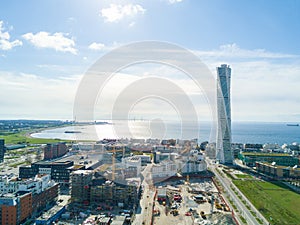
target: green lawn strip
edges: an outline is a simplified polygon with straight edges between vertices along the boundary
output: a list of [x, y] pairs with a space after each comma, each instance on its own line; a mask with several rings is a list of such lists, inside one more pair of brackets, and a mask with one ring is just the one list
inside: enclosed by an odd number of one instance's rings
[[72, 142], [69, 140], [51, 139], [35, 138], [27, 136], [27, 133], [31, 133], [34, 131], [30, 130], [26, 130], [28, 131], [22, 131], [18, 133], [9, 134], [5, 135], [0, 135], [0, 139], [4, 139], [5, 140], [5, 144], [38, 144], [53, 143], [62, 141], [67, 142]]
[[265, 217], [272, 224], [290, 225], [295, 224], [299, 224], [300, 218], [300, 195], [290, 190], [283, 185], [278, 183], [274, 183], [261, 181], [251, 181], [233, 180], [235, 184], [253, 204]]
[[11, 167], [17, 168], [19, 166], [25, 164], [27, 165], [31, 163], [23, 161], [21, 162], [20, 162], [8, 165]]
[[245, 218], [241, 216], [240, 217], [241, 221], [245, 224], [247, 224], [247, 222]]
[[241, 179], [244, 178], [250, 178], [248, 179], [252, 178], [252, 176], [247, 174], [235, 174], [236, 177]]
[[20, 158], [20, 156], [12, 156], [8, 157], [5, 157], [5, 160], [14, 159]]

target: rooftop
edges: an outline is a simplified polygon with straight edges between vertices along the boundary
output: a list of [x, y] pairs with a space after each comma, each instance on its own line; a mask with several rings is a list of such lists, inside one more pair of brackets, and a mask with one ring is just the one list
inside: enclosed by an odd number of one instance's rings
[[288, 169], [297, 170], [295, 171], [300, 171], [300, 168], [296, 167], [287, 166], [275, 165], [277, 164], [273, 165], [271, 163], [259, 162], [261, 164], [269, 166], [276, 168]]
[[73, 163], [73, 161], [58, 161], [50, 162], [44, 161], [40, 161], [33, 164], [38, 165], [67, 165], [71, 163]]
[[271, 153], [255, 152], [242, 152], [243, 155], [248, 156], [267, 156], [271, 157], [276, 156], [274, 157], [278, 156], [287, 157], [291, 157], [291, 155], [282, 153]]
[[77, 170], [72, 173], [74, 174], [79, 175], [83, 174], [81, 175], [88, 175], [93, 173], [93, 171], [89, 170]]
[[73, 170], [83, 169], [86, 167], [83, 165], [74, 165], [69, 167], [66, 169]]
[[54, 206], [50, 209], [42, 214], [37, 220], [47, 220], [54, 216], [56, 214], [61, 210], [68, 204], [68, 201], [70, 197], [68, 196], [60, 196], [60, 198], [57, 203], [58, 204]]

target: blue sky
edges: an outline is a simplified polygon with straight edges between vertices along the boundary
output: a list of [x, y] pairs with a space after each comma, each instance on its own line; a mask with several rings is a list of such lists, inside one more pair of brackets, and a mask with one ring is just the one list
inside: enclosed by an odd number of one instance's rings
[[[21, 1], [12, 0], [0, 3], [0, 99], [1, 105], [0, 118], [5, 119], [73, 119], [72, 108], [77, 86], [85, 71], [100, 57], [114, 48], [134, 41], [154, 40], [171, 42], [191, 50], [215, 73], [215, 67], [222, 63], [229, 63], [232, 68], [232, 112], [234, 120], [267, 121], [300, 121], [299, 87], [300, 83], [300, 45], [299, 41], [300, 31], [300, 2], [296, 0], [277, 1], [265, 0], [244, 1], [232, 0], [199, 1], [193, 0], [109, 1], [49, 0], [39, 1], [35, 0]], [[178, 82], [176, 72], [161, 66], [157, 66], [144, 72], [142, 68], [133, 68], [116, 77], [104, 96], [107, 105], [101, 105], [98, 118], [109, 118], [110, 106], [113, 101], [111, 90], [122, 89], [122, 84], [135, 79], [143, 72], [162, 74], [176, 82], [186, 85], [183, 89], [187, 90], [191, 88], [188, 78], [183, 78]], [[138, 116], [150, 117], [156, 113], [156, 100], [132, 111]], [[203, 108], [201, 97], [190, 96], [196, 107]], [[170, 110], [166, 105], [166, 111]]]

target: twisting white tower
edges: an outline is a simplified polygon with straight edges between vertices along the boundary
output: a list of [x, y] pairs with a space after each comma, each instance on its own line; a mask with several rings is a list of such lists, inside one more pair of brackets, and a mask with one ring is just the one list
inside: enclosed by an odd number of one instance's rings
[[217, 141], [216, 146], [216, 157], [219, 162], [225, 164], [233, 164], [233, 157], [231, 147], [231, 115], [230, 92], [231, 68], [227, 64], [223, 64], [219, 67], [217, 67], [217, 99], [218, 121]]

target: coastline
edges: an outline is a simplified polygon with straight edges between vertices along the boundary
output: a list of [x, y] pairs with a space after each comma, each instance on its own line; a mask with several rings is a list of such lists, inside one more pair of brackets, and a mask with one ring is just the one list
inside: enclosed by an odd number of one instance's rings
[[[235, 122], [232, 126], [232, 143], [266, 144], [271, 143], [282, 145], [283, 144], [291, 144], [295, 142], [300, 143], [300, 131], [299, 127], [287, 126], [285, 122], [277, 123], [269, 123], [265, 122], [257, 123]], [[83, 133], [73, 133], [65, 134], [64, 131], [58, 131], [51, 132], [53, 130], [65, 127], [72, 127], [70, 126], [58, 126], [60, 127], [32, 130], [27, 133], [27, 137], [38, 139], [54, 139], [74, 141], [79, 139], [84, 141], [93, 141], [106, 138], [111, 139], [116, 139], [116, 135], [112, 132], [113, 128], [112, 124], [100, 125], [96, 125], [97, 132], [98, 132], [96, 137], [94, 133], [94, 138], [90, 138], [93, 134], [89, 128], [89, 127], [93, 125], [79, 124], [75, 127], [81, 126], [80, 131]], [[169, 139], [173, 138], [178, 139], [184, 139], [179, 137], [180, 133], [180, 126], [177, 124], [171, 124], [165, 132], [166, 136], [160, 139]], [[199, 142], [213, 140], [215, 139], [210, 137], [210, 126], [204, 125], [199, 128], [200, 135]], [[139, 122], [133, 131], [133, 135], [136, 135], [139, 130], [143, 134], [145, 127], [139, 126], [142, 122]], [[196, 137], [191, 136], [187, 139], [192, 139]], [[31, 136], [34, 134], [39, 134], [39, 136]], [[66, 130], [72, 130], [74, 129], [68, 128]], [[125, 136], [122, 138], [131, 138]], [[139, 139], [148, 139], [143, 137]], [[49, 130], [50, 132], [44, 132]], [[74, 137], [75, 134], [77, 138]]]

